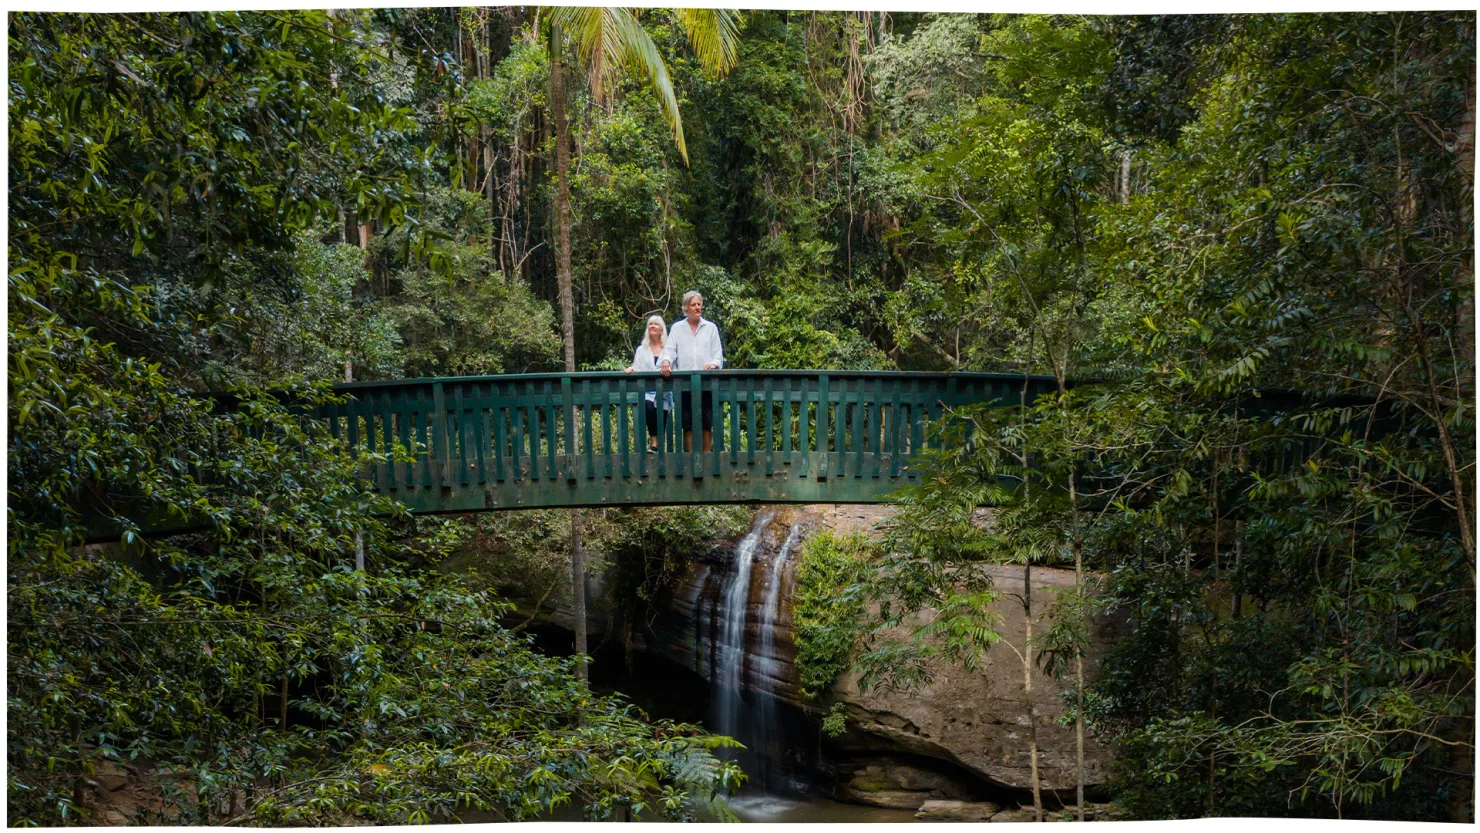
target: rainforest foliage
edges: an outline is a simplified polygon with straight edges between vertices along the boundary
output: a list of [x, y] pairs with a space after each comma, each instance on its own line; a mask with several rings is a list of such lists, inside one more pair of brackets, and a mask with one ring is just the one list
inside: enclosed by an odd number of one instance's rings
[[[756, 11], [742, 15], [738, 61], [723, 78], [705, 68], [675, 13], [650, 9], [636, 18], [661, 53], [683, 119], [687, 163], [648, 80], [631, 76], [595, 98], [581, 73], [565, 74], [577, 365], [623, 368], [649, 313], [674, 318], [682, 291], [700, 289], [734, 367], [1029, 371], [1080, 383], [1020, 408], [961, 415], [976, 440], [938, 457], [882, 549], [830, 547], [855, 561], [807, 557], [850, 610], [888, 625], [927, 607], [940, 612], [925, 639], [864, 639], [856, 659], [877, 684], [918, 683], [926, 655], [970, 663], [996, 643], [986, 565], [1079, 562], [1102, 582], [1074, 592], [1060, 623], [1117, 615], [1133, 625], [1075, 697], [1091, 730], [1121, 746], [1112, 790], [1138, 816], [1317, 815], [1467, 820], [1473, 769], [1475, 510], [1473, 203], [1474, 13], [1084, 17]], [[563, 593], [559, 517], [434, 521], [402, 519], [353, 486], [355, 460], [289, 416], [281, 392], [312, 400], [336, 380], [557, 370], [560, 359], [548, 13], [518, 8], [10, 16], [8, 809], [14, 824], [91, 823], [100, 806], [92, 778], [113, 760], [150, 767], [173, 798], [152, 810], [160, 821], [310, 824], [434, 820], [473, 808], [520, 819], [573, 803], [591, 818], [643, 806], [683, 818], [734, 786], [739, 774], [707, 753], [717, 741], [690, 727], [654, 722], [576, 681], [569, 661], [541, 656], [511, 629], [506, 593]], [[658, 594], [690, 546], [733, 519], [637, 511], [591, 521], [593, 539], [628, 598]], [[1039, 635], [1042, 661], [1063, 673], [1086, 642], [1082, 626]], [[203, 532], [145, 540], [139, 523], [162, 514], [192, 520]], [[473, 551], [511, 554], [488, 571], [438, 569]], [[1256, 417], [1245, 402], [1298, 390], [1282, 417]], [[990, 526], [973, 512], [983, 498], [1002, 507]], [[822, 671], [844, 662], [831, 629]], [[102, 517], [109, 545], [82, 545]], [[229, 394], [240, 407], [217, 409], [202, 393]]]

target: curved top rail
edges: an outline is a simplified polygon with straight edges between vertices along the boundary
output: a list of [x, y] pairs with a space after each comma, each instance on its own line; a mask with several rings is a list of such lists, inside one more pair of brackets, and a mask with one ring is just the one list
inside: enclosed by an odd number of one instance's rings
[[1053, 377], [1032, 374], [872, 371], [763, 370], [731, 369], [660, 374], [613, 371], [525, 374], [355, 382], [334, 386], [347, 400], [308, 408], [340, 440], [380, 456], [366, 474], [375, 490], [394, 495], [415, 512], [447, 512], [502, 508], [743, 502], [867, 503], [880, 501], [918, 476], [910, 465], [922, 450], [941, 443], [935, 428], [957, 406], [980, 403], [1013, 404], [1058, 389]]
[[[1034, 382], [1041, 384], [1054, 384], [1056, 379], [1051, 375], [990, 372], [941, 371], [929, 372], [862, 370], [770, 369], [725, 368], [717, 370], [674, 370], [673, 376], [701, 373], [705, 378], [766, 377], [816, 377], [885, 379], [894, 378], [944, 381], [949, 379], [968, 380]], [[367, 388], [439, 383], [454, 384], [506, 381], [558, 381], [562, 379], [585, 380], [632, 378], [638, 376], [654, 376], [652, 372], [632, 373], [602, 370], [596, 371], [507, 374], [447, 377], [425, 377], [377, 381], [361, 381], [335, 384], [334, 390], [353, 390]]]
[[[332, 389], [341, 396], [295, 408], [301, 418], [318, 421], [349, 449], [370, 452], [363, 473], [369, 488], [396, 498], [415, 514], [497, 509], [732, 503], [875, 503], [889, 500], [902, 487], [919, 479], [918, 456], [948, 440], [937, 428], [965, 405], [1012, 406], [1059, 390], [1055, 378], [1037, 373], [730, 369], [659, 374], [598, 371], [425, 378], [341, 383]], [[1297, 392], [1265, 390], [1227, 403], [1234, 408], [1276, 414], [1312, 402]], [[1281, 447], [1267, 466], [1281, 471], [1308, 451]], [[1377, 400], [1345, 396], [1319, 398], [1316, 404], [1379, 404]], [[173, 520], [145, 526], [159, 532], [179, 526]]]

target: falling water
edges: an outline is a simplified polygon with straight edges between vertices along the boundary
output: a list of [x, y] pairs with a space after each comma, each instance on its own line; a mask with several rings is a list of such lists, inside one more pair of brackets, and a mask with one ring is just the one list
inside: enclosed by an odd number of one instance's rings
[[771, 565], [764, 587], [762, 604], [759, 612], [759, 637], [758, 654], [760, 671], [754, 675], [753, 682], [758, 690], [774, 696], [777, 685], [785, 681], [781, 679], [782, 666], [776, 655], [775, 636], [780, 626], [780, 598], [792, 550], [800, 539], [802, 528], [801, 520], [792, 524], [786, 539]]
[[783, 757], [782, 741], [777, 704], [778, 687], [782, 682], [782, 666], [777, 655], [775, 637], [780, 627], [780, 599], [790, 555], [801, 534], [801, 522], [794, 522], [787, 537], [772, 563], [764, 587], [761, 606], [758, 612], [758, 662], [754, 664], [752, 675], [755, 720], [751, 725], [750, 744], [754, 759], [752, 776], [756, 782], [770, 788], [782, 787], [775, 763]]
[[735, 572], [727, 577], [722, 608], [718, 611], [724, 618], [712, 680], [715, 687], [715, 731], [735, 738], [742, 724], [742, 693], [746, 655], [746, 628], [751, 574], [754, 557], [774, 516], [774, 512], [767, 511], [759, 516], [751, 529], [737, 544], [734, 553]]
[[[775, 513], [761, 514], [750, 531], [735, 547], [732, 570], [726, 570], [712, 613], [723, 623], [714, 646], [714, 665], [711, 677], [714, 693], [714, 731], [739, 739], [748, 749], [736, 757], [751, 778], [751, 783], [763, 787], [782, 787], [774, 764], [782, 755], [777, 698], [778, 687], [784, 683], [784, 667], [777, 655], [776, 634], [780, 624], [781, 601], [791, 554], [802, 535], [802, 523], [794, 523], [779, 551], [769, 564], [756, 557], [764, 552], [763, 541]], [[758, 605], [752, 605], [752, 587], [759, 583]], [[756, 569], [765, 571], [763, 580], [752, 581]], [[747, 635], [753, 631], [756, 638], [747, 646]]]

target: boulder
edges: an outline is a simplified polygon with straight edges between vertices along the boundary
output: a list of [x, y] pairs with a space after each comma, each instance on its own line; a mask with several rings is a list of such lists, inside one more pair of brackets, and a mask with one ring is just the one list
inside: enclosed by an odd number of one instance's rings
[[95, 764], [95, 770], [91, 781], [104, 791], [113, 792], [121, 789], [129, 783], [132, 775], [128, 767], [107, 759], [98, 759]]
[[[980, 791], [980, 785], [969, 778], [948, 772], [945, 767], [923, 765], [927, 762], [914, 763], [890, 757], [884, 757], [856, 763], [848, 787], [857, 790], [899, 790], [925, 792], [927, 797], [969, 800], [975, 798]], [[847, 772], [846, 767], [839, 768]]]
[[916, 819], [931, 821], [985, 822], [991, 820], [1002, 809], [992, 802], [971, 802], [955, 800], [934, 799], [922, 803], [915, 815]]
[[931, 793], [923, 791], [885, 790], [859, 790], [849, 786], [842, 789], [842, 798], [851, 802], [886, 808], [913, 810], [919, 808], [931, 799]]
[[[994, 815], [988, 820], [993, 823], [1004, 823], [1035, 822], [1033, 807], [1020, 807], [1014, 809], [1004, 810]], [[1053, 820], [1051, 816], [1046, 810], [1044, 816], [1045, 821]]]

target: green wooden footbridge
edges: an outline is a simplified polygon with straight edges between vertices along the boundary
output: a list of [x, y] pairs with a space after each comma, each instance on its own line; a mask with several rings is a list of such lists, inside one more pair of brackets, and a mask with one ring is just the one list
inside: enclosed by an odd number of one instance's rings
[[[372, 465], [365, 475], [375, 491], [397, 498], [415, 514], [549, 507], [587, 507], [718, 503], [878, 503], [919, 476], [910, 464], [921, 450], [940, 441], [930, 427], [955, 407], [981, 403], [1014, 404], [1057, 389], [1052, 377], [975, 373], [936, 373], [724, 370], [661, 375], [600, 372], [447, 378], [343, 384], [335, 389], [346, 401], [319, 407], [310, 412], [353, 450], [363, 449], [403, 460]], [[681, 429], [694, 424], [712, 433], [712, 448], [704, 452], [702, 434], [694, 431], [692, 451], [685, 450]], [[648, 433], [647, 394], [654, 402], [656, 431]]]

